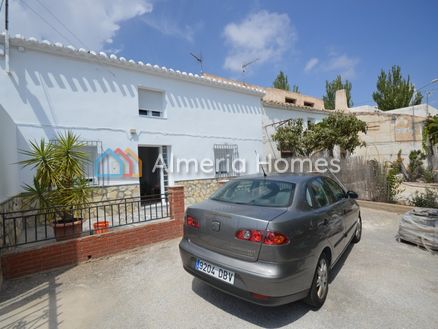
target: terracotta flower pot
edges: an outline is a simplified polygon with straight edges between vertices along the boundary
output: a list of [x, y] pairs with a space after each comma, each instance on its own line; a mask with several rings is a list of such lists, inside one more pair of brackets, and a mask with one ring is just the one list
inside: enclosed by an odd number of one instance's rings
[[82, 226], [83, 220], [82, 218], [78, 218], [71, 222], [54, 222], [52, 223], [54, 231], [54, 234], [57, 241], [61, 241], [80, 237], [82, 233]]
[[109, 231], [109, 224], [111, 224], [107, 221], [100, 221], [93, 224], [94, 229], [94, 233], [97, 234], [105, 233]]

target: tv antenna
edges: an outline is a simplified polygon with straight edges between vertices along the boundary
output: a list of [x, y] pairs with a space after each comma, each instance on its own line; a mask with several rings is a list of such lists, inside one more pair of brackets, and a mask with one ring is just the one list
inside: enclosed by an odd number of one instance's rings
[[249, 62], [245, 63], [241, 65], [243, 75], [246, 71], [246, 68], [250, 65], [258, 61], [260, 59], [258, 58], [255, 59]]
[[203, 57], [201, 52], [199, 56], [198, 56], [192, 53], [189, 54], [200, 64], [201, 74], [203, 74]]
[[[264, 178], [265, 177], [267, 177], [267, 175], [265, 171], [262, 163], [259, 163], [260, 166], [262, 170]], [[259, 159], [259, 155], [257, 151], [255, 149], [255, 153], [258, 159]]]

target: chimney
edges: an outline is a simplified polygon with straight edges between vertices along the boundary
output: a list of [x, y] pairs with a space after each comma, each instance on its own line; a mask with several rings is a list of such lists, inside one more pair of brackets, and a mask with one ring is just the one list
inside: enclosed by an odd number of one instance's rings
[[337, 90], [335, 96], [335, 110], [339, 110], [343, 112], [348, 112], [348, 109], [347, 98], [345, 89], [340, 89], [342, 90]]

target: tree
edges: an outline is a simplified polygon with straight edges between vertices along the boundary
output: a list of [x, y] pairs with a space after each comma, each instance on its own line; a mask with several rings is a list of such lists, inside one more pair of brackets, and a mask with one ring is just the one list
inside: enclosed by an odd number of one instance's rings
[[293, 85], [292, 91], [296, 93], [299, 93], [299, 86], [297, 85]]
[[[423, 97], [421, 93], [416, 93], [414, 85], [410, 81], [410, 75], [405, 80], [402, 75], [400, 66], [394, 65], [388, 73], [387, 73], [382, 69], [377, 81], [377, 89], [373, 94], [373, 99], [377, 104], [379, 109], [385, 111], [406, 107], [412, 105], [417, 105], [421, 103]], [[414, 95], [415, 94], [413, 101], [411, 101]]]
[[303, 138], [304, 128], [302, 119], [298, 119], [296, 120], [291, 120], [277, 128], [276, 132], [272, 136], [273, 141], [277, 142], [277, 149], [282, 152], [290, 153], [291, 156], [300, 156], [304, 155], [303, 144]]
[[326, 93], [323, 97], [324, 102], [324, 106], [326, 109], [335, 110], [335, 96], [337, 90], [346, 89], [347, 103], [348, 107], [352, 107], [353, 103], [351, 98], [351, 94], [352, 84], [347, 80], [343, 83], [340, 75], [337, 75], [336, 79], [330, 82], [326, 80]]
[[273, 87], [275, 88], [284, 90], [289, 91], [290, 89], [290, 87], [288, 81], [287, 75], [286, 75], [281, 71], [280, 71], [273, 83]]
[[333, 155], [333, 149], [337, 144], [341, 150], [341, 156], [345, 157], [347, 151], [351, 153], [358, 147], [364, 146], [366, 144], [360, 140], [359, 135], [360, 132], [365, 133], [367, 132], [367, 127], [366, 123], [358, 119], [354, 114], [335, 111], [325, 118], [319, 123], [312, 127], [312, 137], [314, 141], [313, 151], [320, 151], [327, 150], [332, 157]]
[[342, 157], [345, 157], [347, 151], [351, 153], [358, 147], [365, 145], [359, 138], [359, 132], [366, 133], [367, 129], [366, 123], [360, 120], [354, 114], [335, 111], [321, 122], [310, 126], [305, 131], [302, 119], [292, 120], [285, 124], [279, 127], [272, 137], [277, 144], [278, 150], [289, 153], [293, 156], [308, 156], [313, 153], [327, 150], [332, 157], [333, 155], [333, 150], [336, 145], [340, 145]]

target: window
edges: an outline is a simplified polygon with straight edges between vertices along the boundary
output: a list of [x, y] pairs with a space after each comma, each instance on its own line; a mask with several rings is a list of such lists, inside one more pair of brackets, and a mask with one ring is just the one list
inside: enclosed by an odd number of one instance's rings
[[[102, 142], [100, 141], [81, 140], [80, 142], [84, 145], [80, 149], [81, 152], [85, 153], [87, 160], [82, 162], [82, 166], [85, 178], [88, 181], [90, 185], [99, 185], [103, 183], [103, 181], [100, 181], [98, 175], [99, 174], [96, 170], [96, 162], [98, 158], [102, 151]], [[57, 140], [50, 140], [51, 143], [57, 143]], [[105, 170], [105, 168], [100, 168], [101, 171]]]
[[83, 167], [86, 179], [91, 183], [96, 183], [95, 162], [98, 156], [98, 149], [97, 145], [86, 144], [81, 151], [85, 153], [87, 156], [88, 161], [87, 161], [83, 163]]
[[334, 194], [326, 182], [326, 181], [319, 178], [317, 180], [321, 183], [325, 193], [329, 202], [329, 204], [333, 204], [337, 201]]
[[164, 117], [163, 93], [158, 91], [154, 91], [145, 89], [138, 89], [139, 114], [142, 116], [155, 117]]
[[309, 107], [314, 107], [314, 103], [312, 102], [304, 101], [304, 106]]
[[313, 208], [314, 207], [313, 198], [311, 194], [310, 193], [309, 188], [307, 188], [306, 191], [306, 201], [309, 206]]
[[288, 97], [285, 97], [285, 102], [291, 104], [296, 104], [296, 99]]
[[[321, 181], [318, 179], [314, 179], [308, 184], [306, 194], [306, 199], [309, 204], [312, 208], [321, 208], [326, 206], [329, 205], [329, 199]], [[310, 204], [307, 195], [309, 195], [310, 199]]]
[[287, 182], [275, 181], [263, 179], [245, 179], [230, 182], [212, 196], [211, 199], [223, 202], [261, 206], [280, 207], [286, 207], [290, 205], [294, 196], [295, 184]]
[[289, 158], [293, 157], [293, 153], [290, 151], [285, 151], [281, 150], [280, 153], [280, 157], [283, 158]]
[[237, 176], [239, 168], [237, 168], [237, 163], [234, 163], [237, 158], [238, 160], [238, 146], [234, 144], [233, 145], [229, 144], [214, 144], [214, 164], [216, 177], [224, 177]]
[[341, 186], [333, 180], [329, 178], [324, 178], [324, 179], [326, 183], [329, 187], [333, 194], [335, 198], [336, 202], [341, 200], [345, 198], [346, 196], [345, 192]]

